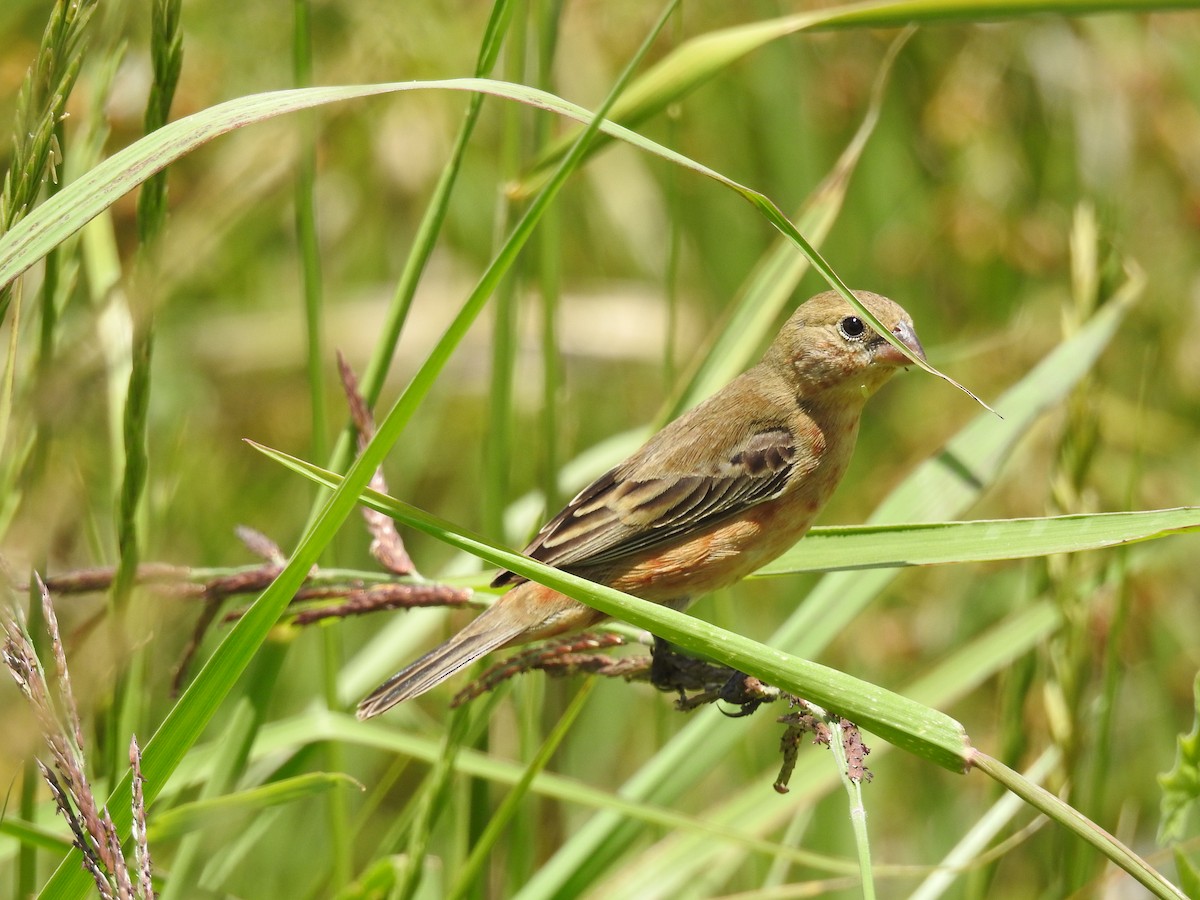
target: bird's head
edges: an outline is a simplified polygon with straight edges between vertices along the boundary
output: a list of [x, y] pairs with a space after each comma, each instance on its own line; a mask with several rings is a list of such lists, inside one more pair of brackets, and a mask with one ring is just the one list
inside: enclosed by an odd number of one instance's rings
[[[864, 398], [873, 393], [899, 368], [911, 364], [911, 360], [890, 344], [849, 304], [835, 292], [829, 291], [814, 296], [799, 307], [785, 324], [764, 358], [764, 362], [783, 376], [800, 396], [817, 391], [860, 394]], [[917, 357], [924, 361], [925, 355], [910, 317], [904, 309], [887, 297], [864, 291], [854, 291], [855, 297], [881, 321], [895, 337]]]

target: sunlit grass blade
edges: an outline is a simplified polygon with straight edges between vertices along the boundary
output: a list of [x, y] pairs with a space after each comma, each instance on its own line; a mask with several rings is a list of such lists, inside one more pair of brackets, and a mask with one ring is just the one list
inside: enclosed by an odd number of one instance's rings
[[[961, 726], [950, 718], [883, 689], [819, 665], [789, 655], [671, 609], [632, 596], [508, 551], [413, 506], [367, 489], [360, 495], [363, 503], [451, 545], [470, 552], [500, 568], [510, 570], [569, 595], [601, 611], [649, 631], [685, 649], [726, 664], [839, 713], [888, 740], [952, 770], [960, 771], [967, 744]], [[285, 466], [330, 488], [344, 483], [340, 477], [292, 456], [255, 444], [256, 449]]]
[[[281, 116], [324, 105], [395, 93], [436, 90], [485, 94], [527, 104], [585, 124], [592, 123], [593, 115], [583, 108], [536, 88], [479, 78], [432, 80], [287, 90], [250, 95], [221, 103], [170, 123], [113, 154], [46, 201], [5, 234], [0, 235], [0, 286], [8, 285], [52, 249], [124, 195], [179, 158], [229, 132]], [[602, 119], [597, 129], [736, 189], [747, 190], [709, 168], [615, 124]]]
[[781, 575], [802, 572], [994, 561], [1100, 549], [1200, 530], [1200, 506], [1175, 509], [1075, 515], [1004, 520], [826, 527], [813, 530], [794, 547], [755, 575]]

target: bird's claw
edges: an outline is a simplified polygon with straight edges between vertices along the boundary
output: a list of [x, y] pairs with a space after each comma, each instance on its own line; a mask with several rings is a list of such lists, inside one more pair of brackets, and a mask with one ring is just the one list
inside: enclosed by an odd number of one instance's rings
[[739, 707], [737, 712], [721, 711], [727, 716], [733, 718], [745, 717], [752, 714], [762, 705], [778, 699], [780, 695], [779, 689], [766, 684], [757, 678], [735, 671], [720, 689], [717, 698]]

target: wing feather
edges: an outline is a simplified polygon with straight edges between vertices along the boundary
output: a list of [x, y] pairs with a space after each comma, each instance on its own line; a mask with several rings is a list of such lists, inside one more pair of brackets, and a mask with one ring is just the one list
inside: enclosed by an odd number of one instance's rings
[[[735, 446], [707, 471], [655, 477], [640, 475], [640, 467], [627, 462], [604, 474], [583, 490], [542, 528], [524, 552], [527, 556], [560, 568], [580, 568], [609, 562], [664, 545], [781, 494], [788, 483], [797, 462], [796, 440], [788, 428], [776, 425], [759, 430]], [[492, 582], [497, 587], [517, 584], [526, 579], [505, 571]]]

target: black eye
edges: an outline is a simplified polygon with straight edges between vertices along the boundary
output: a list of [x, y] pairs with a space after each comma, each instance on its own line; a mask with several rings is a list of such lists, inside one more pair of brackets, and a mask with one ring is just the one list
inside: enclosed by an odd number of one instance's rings
[[866, 325], [861, 319], [855, 316], [847, 316], [838, 323], [838, 328], [842, 335], [848, 339], [857, 339], [862, 337], [866, 331]]

